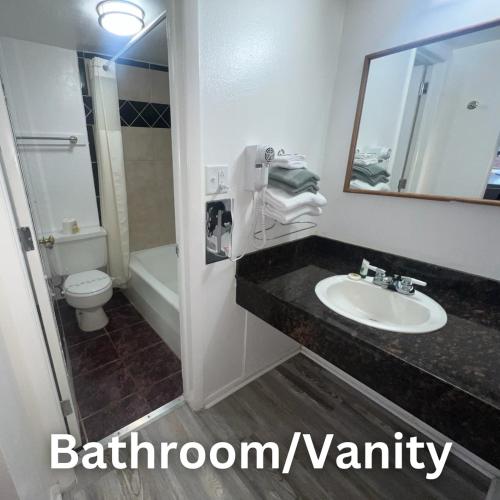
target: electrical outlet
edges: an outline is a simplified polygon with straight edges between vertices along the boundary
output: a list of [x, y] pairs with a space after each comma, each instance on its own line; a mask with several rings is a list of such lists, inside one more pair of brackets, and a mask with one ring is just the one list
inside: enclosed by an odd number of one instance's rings
[[207, 165], [205, 170], [206, 192], [207, 195], [218, 194], [223, 194], [229, 192], [229, 167], [226, 165], [214, 165], [216, 166]]

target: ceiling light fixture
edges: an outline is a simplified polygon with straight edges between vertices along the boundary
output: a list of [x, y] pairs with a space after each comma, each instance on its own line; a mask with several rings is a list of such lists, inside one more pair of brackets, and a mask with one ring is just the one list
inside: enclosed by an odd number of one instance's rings
[[104, 0], [99, 3], [96, 8], [99, 18], [99, 25], [109, 32], [119, 36], [130, 36], [136, 34], [144, 28], [144, 20], [145, 14], [143, 9], [137, 5], [126, 0]]

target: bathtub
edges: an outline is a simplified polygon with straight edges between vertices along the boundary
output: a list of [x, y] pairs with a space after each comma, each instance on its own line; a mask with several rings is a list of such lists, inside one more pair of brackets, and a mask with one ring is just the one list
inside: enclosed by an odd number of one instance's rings
[[129, 299], [170, 348], [180, 357], [179, 299], [178, 294], [176, 245], [172, 244], [134, 252], [130, 256], [130, 279], [125, 293]]

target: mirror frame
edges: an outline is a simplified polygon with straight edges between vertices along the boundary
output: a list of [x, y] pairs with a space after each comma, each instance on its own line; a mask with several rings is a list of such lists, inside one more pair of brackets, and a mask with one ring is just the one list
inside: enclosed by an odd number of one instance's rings
[[471, 26], [413, 42], [369, 54], [365, 57], [353, 131], [343, 192], [350, 193], [405, 198], [450, 202], [461, 202], [475, 204], [500, 206], [500, 201], [492, 200], [482, 200], [477, 198], [434, 195], [411, 193], [387, 192], [356, 189], [350, 188], [350, 185], [361, 121], [367, 86], [370, 67], [372, 60], [404, 51], [409, 50], [430, 44], [500, 26], [500, 18], [492, 21]]

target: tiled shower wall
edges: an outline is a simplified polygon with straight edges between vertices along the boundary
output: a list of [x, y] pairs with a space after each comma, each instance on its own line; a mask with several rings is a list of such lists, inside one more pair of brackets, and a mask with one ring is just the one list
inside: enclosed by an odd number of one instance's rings
[[[125, 60], [117, 65], [117, 78], [125, 164], [131, 252], [168, 244], [175, 243], [174, 205], [171, 140], [168, 72], [166, 67]], [[92, 97], [85, 97], [88, 87], [82, 80], [82, 87], [90, 136], [93, 131]], [[97, 163], [94, 153], [92, 159], [95, 178], [97, 178]], [[93, 54], [79, 53], [83, 58], [91, 58]], [[96, 179], [96, 193], [99, 198], [99, 187]], [[81, 70], [86, 66], [80, 63]]]
[[[118, 91], [120, 100], [126, 102], [121, 104], [122, 130], [127, 187], [131, 251], [141, 250], [175, 242], [174, 203], [171, 142], [170, 115], [165, 116], [165, 105], [169, 104], [168, 72], [119, 64], [117, 68]], [[154, 103], [148, 106], [143, 107], [143, 103]], [[144, 126], [144, 122], [148, 122], [150, 126]], [[132, 108], [125, 112], [128, 105]]]

